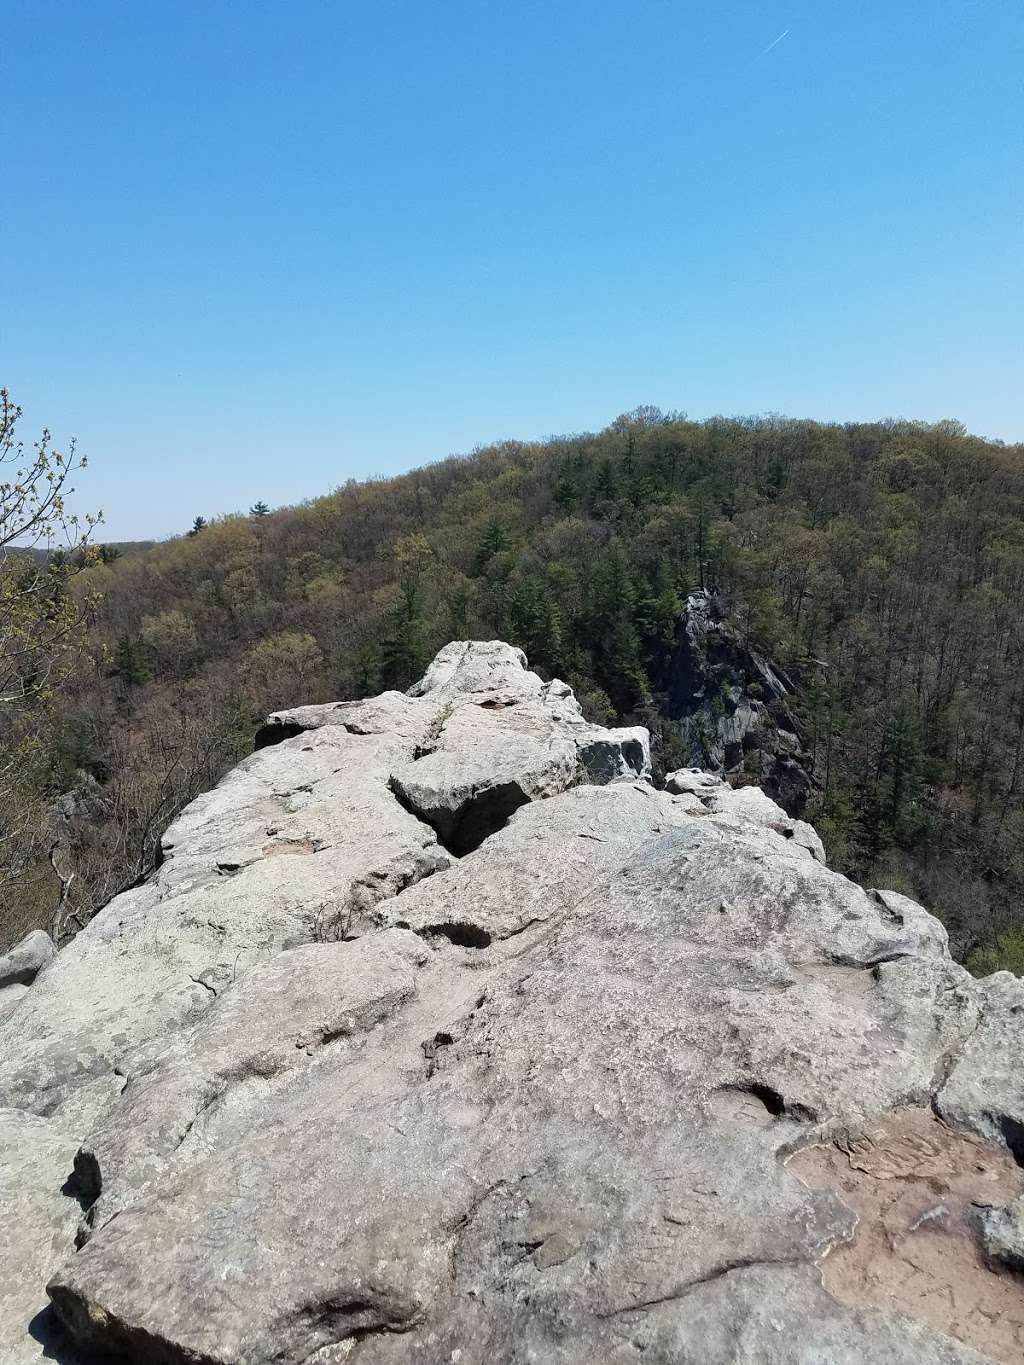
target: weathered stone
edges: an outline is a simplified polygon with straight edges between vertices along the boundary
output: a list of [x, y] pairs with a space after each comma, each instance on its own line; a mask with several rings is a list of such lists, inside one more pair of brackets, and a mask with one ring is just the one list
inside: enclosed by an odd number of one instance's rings
[[609, 730], [602, 727], [591, 727], [586, 738], [577, 741], [580, 760], [590, 781], [603, 783], [619, 780], [650, 779], [651, 773], [650, 740], [647, 730], [641, 726]]
[[432, 751], [394, 771], [392, 789], [403, 805], [435, 829], [442, 843], [458, 856], [470, 851], [503, 826], [513, 811], [528, 802], [557, 794], [574, 780], [577, 769], [577, 745], [565, 735], [537, 733], [533, 726], [519, 733], [481, 707], [463, 707], [448, 719]]
[[500, 641], [474, 642], [451, 642], [438, 653], [423, 678], [409, 690], [409, 696], [417, 697], [450, 692], [468, 696], [505, 691], [533, 696], [540, 695], [544, 686], [539, 676], [527, 670], [527, 660], [523, 651]]
[[6, 1365], [18, 1365], [43, 1359], [45, 1352], [64, 1335], [53, 1320], [44, 1285], [72, 1247], [81, 1208], [72, 1194], [63, 1192], [71, 1173], [77, 1142], [75, 1137], [49, 1121], [18, 1110], [0, 1109], [0, 1359]]
[[1024, 981], [1008, 972], [999, 972], [975, 984], [975, 996], [979, 1012], [977, 1024], [961, 1047], [935, 1100], [940, 1114], [949, 1122], [1006, 1145], [1024, 1167]]
[[518, 807], [567, 789], [582, 767], [592, 780], [602, 782], [646, 776], [650, 773], [649, 737], [644, 729], [611, 730], [587, 724], [570, 688], [556, 680], [544, 685], [536, 674], [525, 670], [525, 656], [499, 641], [472, 645], [448, 645], [437, 657], [423, 680], [413, 691], [416, 696], [443, 699], [444, 705], [429, 743], [417, 751], [413, 761], [395, 769], [391, 786], [402, 803], [435, 828], [442, 843], [458, 857], [468, 852], [501, 827]]
[[982, 1345], [993, 1359], [1013, 1361], [1024, 1339], [1024, 1287], [1015, 1275], [995, 1273], [977, 1236], [978, 1207], [1005, 1200], [1024, 1188], [1024, 1174], [1008, 1151], [946, 1127], [929, 1107], [900, 1107], [865, 1126], [861, 1133], [799, 1150], [787, 1164], [811, 1189], [834, 1192], [857, 1214], [857, 1236], [834, 1250], [822, 1265], [824, 1286], [840, 1301], [856, 1307], [868, 1304], [894, 1314], [913, 1304], [914, 1317], [971, 1345]]
[[734, 817], [747, 824], [759, 825], [773, 831], [790, 840], [807, 855], [824, 865], [827, 861], [823, 844], [813, 827], [804, 821], [790, 818], [782, 808], [759, 788], [748, 786], [733, 789], [724, 783], [721, 788], [710, 793], [704, 803], [712, 814]]
[[692, 794], [700, 796], [709, 796], [726, 790], [728, 785], [722, 778], [703, 769], [690, 767], [677, 770], [666, 775], [664, 787], [669, 792], [677, 794]]
[[1004, 1263], [1017, 1271], [1024, 1271], [1024, 1195], [1020, 1195], [1005, 1207], [984, 1209], [981, 1214], [982, 1238], [985, 1251], [994, 1260]]
[[38, 929], [31, 932], [0, 958], [0, 990], [11, 985], [29, 985], [36, 976], [55, 956], [56, 950], [50, 936], [44, 930]]
[[893, 891], [875, 889], [873, 894], [880, 902], [885, 912], [897, 926], [909, 929], [916, 935], [919, 942], [930, 944], [933, 955], [949, 957], [948, 935], [942, 923], [920, 905], [904, 895]]
[[475, 854], [454, 864], [447, 874], [376, 905], [371, 915], [375, 923], [407, 926], [431, 939], [445, 938], [464, 947], [483, 948], [566, 913], [599, 881], [622, 871], [642, 845], [682, 818], [671, 799], [643, 783], [603, 788], [576, 787], [556, 800], [527, 806], [513, 814], [507, 826], [488, 839]]
[[[388, 1069], [392, 1034], [338, 1072], [325, 1059], [267, 1093], [262, 1112], [221, 1126], [148, 1183], [53, 1281], [57, 1308], [83, 1339], [128, 1351], [159, 1341], [169, 1360], [300, 1361], [354, 1336], [366, 1360], [509, 1359], [524, 1334], [538, 1358], [582, 1361], [601, 1348], [621, 1348], [619, 1325], [665, 1360], [684, 1348], [701, 1360], [724, 1362], [736, 1319], [693, 1321], [692, 1297], [746, 1267], [812, 1267], [827, 1251], [854, 1236], [855, 1220], [835, 1194], [808, 1191], [780, 1163], [789, 1147], [823, 1128], [864, 1125], [873, 1113], [930, 1096], [934, 1077], [971, 1023], [944, 1003], [952, 984], [971, 985], [947, 959], [906, 955], [905, 931], [869, 896], [758, 823], [700, 817], [644, 785], [576, 789], [518, 812], [504, 829], [445, 873], [377, 905], [443, 945], [418, 974], [419, 1009], [437, 1001], [419, 1075]], [[802, 1340], [842, 1346], [851, 1362], [868, 1337], [863, 1314], [823, 1311], [810, 1273]], [[894, 1360], [973, 1359], [923, 1330], [879, 1314], [870, 1329]], [[465, 973], [467, 988], [453, 1006], [451, 971]], [[135, 1274], [140, 1246], [155, 1248], [144, 1275]], [[533, 846], [534, 903], [523, 905]], [[107, 1137], [117, 1164], [117, 1110]], [[438, 932], [457, 913], [464, 934]], [[293, 1174], [297, 1152], [315, 1181]], [[227, 1265], [237, 1277], [225, 1295], [221, 1273]], [[891, 988], [913, 968], [913, 988]]]
[[[12, 1255], [19, 1303], [39, 1304], [46, 1274], [56, 1315], [100, 1359], [195, 1365], [299, 1365], [610, 1361], [964, 1365], [1005, 1360], [1019, 1311], [994, 1212], [974, 1219], [974, 1201], [1009, 1209], [1019, 1182], [1021, 984], [1004, 974], [979, 983], [949, 959], [944, 936], [924, 910], [894, 893], [869, 893], [826, 868], [816, 839], [759, 791], [680, 773], [660, 792], [644, 781], [645, 735], [588, 726], [565, 683], [543, 683], [506, 644], [449, 645], [411, 695], [278, 713], [259, 751], [176, 822], [156, 878], [113, 903], [67, 948], [0, 1027], [0, 1092], [74, 1138], [54, 1159], [89, 1206], [85, 1228], [63, 1221], [46, 1264]], [[905, 1303], [870, 1269], [888, 1228], [910, 1239], [891, 1265], [968, 1266], [974, 1316], [962, 1317], [939, 1281]], [[918, 1225], [916, 1199], [940, 1178], [960, 1204]], [[27, 1171], [32, 1200], [55, 1197], [54, 1171]], [[71, 1365], [49, 1317], [48, 1358]], [[584, 785], [589, 756], [608, 785]]]
[[46, 1114], [60, 1111], [72, 1124], [75, 1093], [92, 1093], [91, 1081], [114, 1070], [128, 1049], [192, 1021], [252, 965], [295, 943], [342, 934], [348, 922], [370, 905], [446, 865], [448, 858], [428, 826], [401, 808], [387, 786], [393, 765], [412, 752], [412, 741], [389, 735], [355, 735], [340, 727], [325, 727], [256, 753], [183, 813], [164, 837], [165, 862], [148, 883], [117, 898], [59, 954], [12, 1015], [0, 1020], [0, 1102]]
[[416, 969], [431, 956], [422, 941], [406, 931], [394, 930], [354, 943], [312, 944], [286, 951], [255, 965], [250, 972], [193, 1026], [179, 1031], [168, 1045], [149, 1044], [124, 1060], [129, 1081], [120, 1104], [110, 1110], [110, 1126], [95, 1130], [75, 1161], [79, 1187], [93, 1198], [103, 1195], [90, 1211], [92, 1222], [103, 1222], [142, 1196], [150, 1179], [186, 1159], [181, 1146], [189, 1139], [193, 1147], [207, 1142], [212, 1121], [221, 1122], [229, 1105], [234, 1123], [251, 1121], [241, 1115], [261, 1112], [267, 1083], [306, 1066], [321, 1048], [339, 1046], [365, 1035], [414, 997]]
[[30, 987], [26, 985], [16, 983], [0, 988], [0, 1020], [12, 1012], [23, 996], [27, 994]]

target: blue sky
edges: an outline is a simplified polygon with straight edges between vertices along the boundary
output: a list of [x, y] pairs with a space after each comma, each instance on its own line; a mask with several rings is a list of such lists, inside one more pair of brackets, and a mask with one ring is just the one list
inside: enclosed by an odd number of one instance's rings
[[398, 471], [495, 438], [595, 429], [640, 401], [705, 414], [774, 411], [826, 419], [957, 416], [982, 435], [1024, 440], [1024, 9], [1018, 0], [847, 0], [837, 3], [526, 0], [238, 0], [0, 0], [1, 261], [0, 377], [26, 409], [26, 432], [47, 422], [61, 440], [74, 433], [92, 460], [82, 502], [104, 508], [109, 539], [162, 536], [261, 498], [275, 505], [326, 491], [346, 478]]

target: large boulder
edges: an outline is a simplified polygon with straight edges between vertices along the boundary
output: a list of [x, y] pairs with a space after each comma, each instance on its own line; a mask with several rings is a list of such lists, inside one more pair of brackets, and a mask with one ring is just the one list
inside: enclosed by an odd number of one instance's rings
[[[645, 737], [586, 726], [568, 689], [530, 674], [519, 652], [494, 642], [446, 648], [411, 695], [281, 713], [263, 728], [264, 747], [178, 821], [155, 879], [112, 904], [66, 949], [1, 1027], [0, 1091], [53, 1147], [41, 1165], [25, 1161], [23, 1132], [0, 1125], [25, 1202], [25, 1232], [9, 1225], [7, 1361], [98, 1359], [197, 1365], [299, 1365], [610, 1361], [963, 1365], [1020, 1359], [1024, 1302], [1013, 1262], [1022, 1174], [1024, 985], [1004, 974], [979, 983], [954, 963], [926, 911], [901, 897], [865, 891], [826, 868], [821, 851], [774, 802], [684, 773], [662, 792], [645, 780]], [[217, 959], [185, 1006], [174, 992], [216, 924]], [[603, 745], [605, 785], [595, 785], [586, 753]], [[511, 787], [519, 797], [509, 810], [492, 794]]]
[[0, 991], [14, 985], [29, 985], [43, 968], [55, 957], [56, 950], [51, 938], [43, 929], [32, 931], [0, 958]]

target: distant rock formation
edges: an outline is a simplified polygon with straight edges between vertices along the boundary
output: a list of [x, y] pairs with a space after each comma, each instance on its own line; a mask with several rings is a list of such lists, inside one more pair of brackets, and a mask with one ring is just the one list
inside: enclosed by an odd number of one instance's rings
[[261, 729], [259, 750], [178, 818], [153, 878], [116, 899], [37, 975], [0, 1024], [0, 1360], [81, 1365], [97, 1360], [183, 1365], [491, 1365], [495, 1362], [893, 1365], [959, 1365], [1019, 1361], [1024, 1321], [1020, 1267], [1024, 1182], [1024, 983], [1004, 972], [977, 982], [949, 958], [941, 925], [903, 895], [867, 892], [827, 868], [818, 836], [759, 791], [687, 769], [652, 787], [645, 732], [588, 726], [566, 685], [542, 682], [507, 644], [450, 644], [411, 693], [279, 713]]
[[665, 710], [669, 719], [675, 721], [691, 764], [720, 775], [756, 783], [793, 816], [803, 816], [812, 785], [810, 756], [804, 752], [797, 723], [788, 702], [794, 689], [783, 671], [750, 645], [728, 620], [720, 596], [703, 589], [690, 595], [679, 623], [675, 651], [670, 668]]

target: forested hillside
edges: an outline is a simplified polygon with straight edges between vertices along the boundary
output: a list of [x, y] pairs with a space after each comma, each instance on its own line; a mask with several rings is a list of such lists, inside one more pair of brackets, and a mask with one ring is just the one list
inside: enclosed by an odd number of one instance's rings
[[496, 445], [389, 480], [352, 483], [302, 507], [216, 520], [150, 551], [96, 562], [73, 577], [66, 591], [100, 598], [87, 650], [68, 686], [37, 713], [39, 802], [50, 810], [59, 847], [23, 870], [5, 892], [8, 933], [50, 919], [62, 893], [70, 928], [151, 867], [166, 820], [249, 749], [257, 720], [270, 708], [407, 687], [437, 648], [452, 637], [501, 637], [522, 646], [535, 669], [568, 680], [592, 719], [638, 719], [654, 730], [663, 766], [680, 758], [659, 708], [682, 603], [698, 585], [720, 588], [736, 625], [796, 680], [804, 743], [813, 756], [817, 790], [809, 815], [824, 836], [833, 865], [859, 878], [912, 893], [944, 917], [958, 951], [977, 971], [1024, 964], [1024, 450], [982, 441], [952, 422], [832, 425], [768, 418], [695, 422], [642, 408], [595, 435]]

